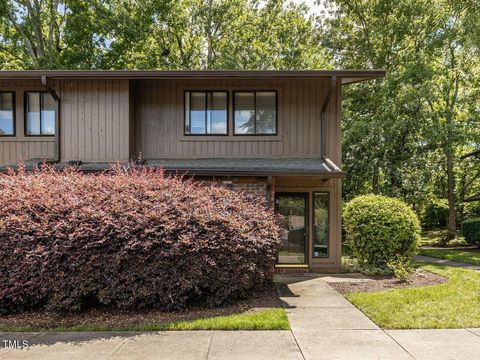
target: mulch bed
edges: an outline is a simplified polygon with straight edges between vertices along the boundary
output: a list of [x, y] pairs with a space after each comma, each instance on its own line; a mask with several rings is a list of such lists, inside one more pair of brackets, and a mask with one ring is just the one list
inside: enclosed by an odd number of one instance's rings
[[430, 285], [437, 285], [446, 282], [448, 279], [444, 277], [418, 268], [405, 283], [391, 276], [371, 276], [369, 280], [364, 281], [338, 282], [329, 282], [329, 285], [342, 295], [353, 292], [370, 292], [381, 291], [391, 289], [412, 288]]
[[69, 327], [77, 325], [96, 325], [104, 327], [121, 328], [136, 325], [185, 321], [218, 316], [223, 316], [235, 314], [256, 312], [270, 308], [278, 308], [283, 306], [278, 296], [275, 286], [272, 284], [264, 291], [255, 293], [248, 299], [239, 301], [233, 304], [222, 307], [209, 309], [201, 308], [193, 308], [182, 311], [174, 312], [163, 312], [155, 309], [147, 310], [123, 310], [107, 308], [93, 308], [80, 313], [64, 314], [54, 313], [43, 311], [31, 311], [18, 314], [12, 314], [0, 316], [0, 325], [7, 326], [31, 326], [35, 328], [51, 329], [57, 327]]

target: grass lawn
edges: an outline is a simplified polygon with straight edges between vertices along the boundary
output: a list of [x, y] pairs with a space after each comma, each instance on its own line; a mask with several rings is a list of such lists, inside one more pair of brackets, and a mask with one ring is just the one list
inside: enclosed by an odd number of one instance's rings
[[266, 310], [249, 313], [237, 314], [199, 319], [188, 321], [131, 325], [123, 327], [114, 327], [95, 325], [82, 324], [68, 327], [40, 328], [29, 326], [6, 326], [1, 324], [1, 316], [0, 319], [0, 332], [9, 332], [42, 331], [57, 332], [72, 331], [76, 332], [87, 331], [160, 331], [183, 330], [290, 330], [290, 325], [284, 308], [274, 308]]
[[423, 265], [422, 268], [449, 278], [444, 284], [405, 289], [394, 289], [380, 292], [362, 293], [350, 293], [345, 297], [362, 311], [380, 327], [388, 329], [405, 329], [420, 328], [418, 329], [480, 327], [480, 272], [458, 268], [433, 265]]
[[421, 249], [419, 254], [423, 255], [443, 259], [459, 262], [477, 265], [480, 265], [480, 250], [468, 250], [446, 249]]

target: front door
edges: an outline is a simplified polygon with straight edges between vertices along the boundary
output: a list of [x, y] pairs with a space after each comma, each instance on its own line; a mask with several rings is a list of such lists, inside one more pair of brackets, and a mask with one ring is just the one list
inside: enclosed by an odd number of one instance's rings
[[308, 200], [308, 193], [277, 193], [275, 196], [275, 205], [276, 211], [284, 217], [282, 222], [283, 228], [281, 236], [281, 245], [278, 258], [278, 264], [307, 264], [306, 246], [307, 242]]

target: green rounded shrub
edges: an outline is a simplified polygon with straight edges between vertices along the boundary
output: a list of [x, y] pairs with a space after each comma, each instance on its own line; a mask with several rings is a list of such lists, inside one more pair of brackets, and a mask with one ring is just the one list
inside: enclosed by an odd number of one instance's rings
[[473, 219], [468, 219], [463, 222], [462, 231], [463, 229], [463, 234], [465, 239], [469, 244], [476, 245], [480, 245], [480, 218], [471, 218]]
[[409, 206], [400, 200], [378, 195], [367, 195], [357, 197], [348, 203], [344, 212], [344, 223], [347, 239], [352, 245], [354, 254], [361, 263], [382, 267], [395, 260], [400, 256], [408, 259], [412, 257], [416, 250], [420, 232], [420, 226], [417, 216]]

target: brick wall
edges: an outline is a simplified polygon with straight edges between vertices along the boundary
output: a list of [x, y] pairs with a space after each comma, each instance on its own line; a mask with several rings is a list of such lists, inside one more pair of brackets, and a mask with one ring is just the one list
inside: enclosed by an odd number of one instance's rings
[[233, 190], [240, 191], [244, 192], [248, 197], [252, 197], [269, 204], [273, 207], [273, 197], [274, 195], [273, 186], [268, 184], [267, 178], [261, 177], [217, 177], [213, 178], [198, 178], [198, 180], [207, 183], [211, 183], [213, 182], [217, 184]]

